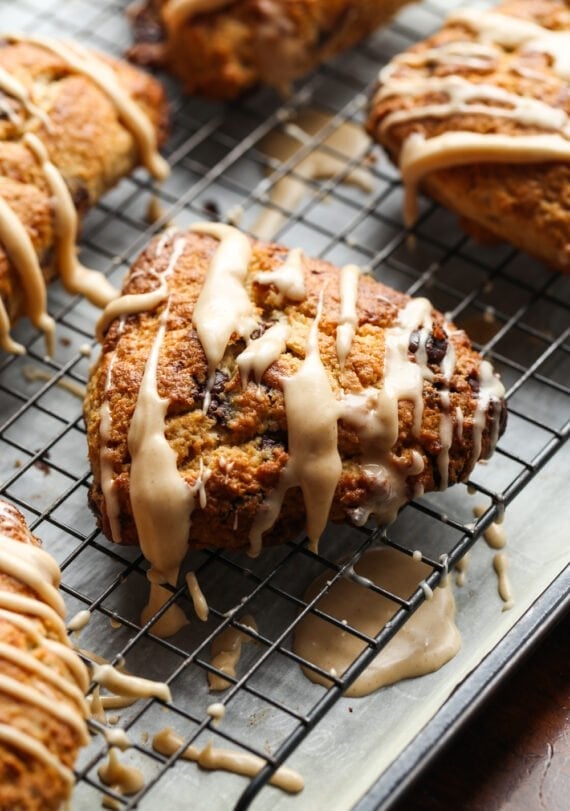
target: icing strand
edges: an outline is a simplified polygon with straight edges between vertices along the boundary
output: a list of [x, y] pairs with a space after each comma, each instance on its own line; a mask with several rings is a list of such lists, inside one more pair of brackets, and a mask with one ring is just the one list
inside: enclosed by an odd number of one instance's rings
[[148, 116], [120, 84], [112, 68], [93, 53], [76, 42], [55, 40], [45, 37], [38, 37], [9, 34], [4, 36], [8, 41], [27, 42], [50, 52], [62, 59], [75, 71], [90, 78], [113, 103], [120, 118], [133, 137], [137, 145], [142, 163], [157, 180], [164, 180], [170, 172], [167, 162], [157, 152], [156, 132]]

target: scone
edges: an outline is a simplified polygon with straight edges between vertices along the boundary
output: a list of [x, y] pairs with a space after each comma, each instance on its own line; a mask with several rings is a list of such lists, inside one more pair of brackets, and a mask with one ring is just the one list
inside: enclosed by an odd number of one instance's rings
[[128, 52], [135, 62], [164, 66], [183, 81], [186, 91], [220, 99], [231, 99], [257, 84], [266, 84], [286, 92], [290, 83], [341, 51], [354, 45], [390, 19], [408, 0], [145, 0], [132, 12], [135, 46]]
[[79, 747], [88, 741], [85, 721], [88, 711], [84, 696], [89, 681], [86, 669], [69, 642], [63, 622], [65, 607], [59, 591], [60, 571], [54, 559], [40, 548], [40, 543], [28, 530], [23, 516], [10, 504], [0, 500], [0, 811], [56, 811], [71, 794], [74, 779], [72, 770]]
[[164, 177], [169, 169], [156, 150], [165, 134], [167, 110], [161, 84], [129, 64], [89, 51], [73, 42], [6, 34], [0, 42], [0, 348], [17, 353], [24, 350], [9, 337], [11, 322], [24, 313], [46, 334], [49, 349], [52, 341], [53, 323], [46, 311], [45, 282], [58, 273], [69, 290], [87, 295], [93, 303], [103, 306], [117, 294], [102, 275], [79, 265], [76, 255], [77, 219], [107, 191], [137, 165], [144, 164], [155, 177]]
[[370, 135], [383, 145], [401, 170], [406, 190], [405, 214], [409, 226], [415, 220], [417, 186], [460, 215], [464, 227], [476, 237], [504, 240], [564, 272], [570, 272], [570, 72], [567, 55], [570, 48], [570, 8], [565, 0], [512, 0], [490, 10], [463, 8], [452, 13], [441, 31], [396, 58], [380, 72], [380, 81], [367, 126]]
[[436, 312], [426, 298], [414, 299], [386, 287], [352, 265], [339, 269], [324, 261], [305, 257], [301, 250], [253, 241], [234, 227], [201, 222], [185, 233], [171, 231], [154, 240], [134, 264], [120, 298], [110, 303], [98, 325], [103, 349], [89, 381], [84, 409], [93, 477], [89, 500], [105, 535], [118, 543], [140, 544], [156, 576], [173, 583], [187, 547], [221, 547], [258, 553], [263, 545], [286, 541], [305, 528], [314, 549], [328, 519], [364, 524], [371, 515], [383, 524], [392, 521], [403, 504], [414, 496], [466, 479], [477, 461], [490, 455], [505, 423], [504, 389], [491, 366], [472, 349], [468, 337]]

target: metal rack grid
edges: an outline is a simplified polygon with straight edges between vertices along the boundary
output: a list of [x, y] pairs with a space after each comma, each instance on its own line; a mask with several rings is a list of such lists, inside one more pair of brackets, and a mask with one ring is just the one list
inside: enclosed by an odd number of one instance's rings
[[[95, 312], [90, 305], [52, 285], [48, 304], [59, 325], [56, 358], [44, 358], [42, 338], [23, 321], [15, 335], [28, 349], [28, 356], [0, 358], [0, 492], [21, 509], [63, 569], [63, 590], [70, 612], [89, 607], [93, 618], [81, 640], [115, 663], [124, 658], [135, 673], [168, 681], [175, 697], [165, 716], [159, 701], [142, 702], [122, 713], [122, 726], [132, 734], [134, 749], [147, 784], [135, 797], [126, 798], [101, 785], [95, 773], [107, 747], [95, 738], [79, 761], [77, 795], [82, 808], [94, 808], [105, 793], [122, 807], [133, 808], [152, 796], [153, 788], [166, 779], [178, 757], [162, 758], [136, 733], [169, 723], [182, 730], [186, 743], [201, 742], [214, 730], [207, 708], [206, 672], [215, 670], [209, 662], [209, 645], [229, 624], [239, 628], [256, 643], [245, 647], [237, 677], [220, 699], [232, 710], [214, 734], [235, 746], [261, 756], [268, 765], [247, 785], [236, 782], [234, 808], [246, 808], [277, 766], [322, 722], [344, 691], [425, 599], [420, 585], [406, 600], [387, 593], [394, 602], [394, 618], [373, 640], [350, 628], [367, 646], [342, 677], [332, 677], [330, 690], [306, 682], [291, 702], [286, 680], [305, 681], [290, 645], [293, 626], [309, 611], [340, 625], [317, 608], [321, 593], [308, 603], [302, 598], [306, 585], [324, 570], [330, 573], [328, 590], [371, 545], [388, 544], [405, 555], [413, 553], [405, 531], [411, 515], [417, 531], [438, 539], [425, 547], [423, 559], [432, 569], [426, 583], [433, 589], [499, 514], [535, 478], [568, 438], [570, 284], [567, 280], [502, 245], [491, 249], [475, 246], [459, 231], [452, 217], [425, 199], [415, 231], [417, 246], [411, 246], [400, 215], [401, 189], [396, 171], [384, 159], [371, 166], [376, 188], [370, 196], [343, 183], [352, 163], [331, 181], [307, 184], [306, 200], [293, 212], [286, 211], [278, 239], [335, 262], [365, 264], [386, 283], [412, 294], [424, 294], [461, 325], [486, 323], [492, 315], [495, 328], [476, 345], [493, 359], [507, 387], [511, 427], [497, 448], [498, 463], [477, 469], [470, 483], [490, 504], [477, 522], [440, 493], [412, 502], [388, 531], [330, 528], [317, 555], [308, 550], [304, 539], [267, 551], [258, 561], [220, 551], [193, 553], [190, 561], [210, 602], [210, 618], [165, 641], [152, 634], [152, 622], [141, 628], [137, 619], [145, 594], [145, 562], [137, 550], [110, 545], [97, 531], [85, 504], [89, 479], [80, 401], [61, 387], [62, 381], [85, 385], [89, 363], [82, 346], [92, 341]], [[113, 191], [87, 216], [81, 241], [82, 261], [102, 269], [116, 282], [152, 234], [173, 218], [180, 226], [216, 213], [225, 220], [238, 204], [243, 209], [243, 228], [251, 227], [272, 186], [314, 148], [343, 122], [362, 122], [378, 69], [395, 53], [438, 26], [443, 13], [456, 3], [430, 0], [403, 13], [394, 24], [348, 54], [342, 55], [299, 84], [286, 102], [264, 89], [226, 106], [181, 97], [175, 83], [166, 78], [172, 104], [173, 132], [166, 151], [173, 177], [154, 191], [145, 172], [138, 171]], [[119, 55], [131, 41], [122, 2], [22, 0], [17, 4], [0, 3], [4, 25], [27, 32], [69, 36]], [[329, 114], [329, 122], [286, 163], [273, 165], [261, 148], [262, 138], [310, 104]], [[150, 194], [158, 195], [165, 213], [161, 221], [149, 227], [145, 214]], [[239, 621], [249, 612], [264, 618], [258, 632]], [[190, 603], [182, 586], [170, 598], [189, 611]], [[244, 714], [256, 719], [249, 727], [236, 722]], [[109, 633], [108, 620], [120, 623], [120, 628]]]

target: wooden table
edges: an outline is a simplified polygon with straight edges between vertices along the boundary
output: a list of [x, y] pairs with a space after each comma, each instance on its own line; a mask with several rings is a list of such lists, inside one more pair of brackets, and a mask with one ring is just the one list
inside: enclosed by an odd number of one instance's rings
[[520, 667], [469, 722], [394, 806], [392, 811], [570, 811], [570, 617], [566, 617], [539, 645]]

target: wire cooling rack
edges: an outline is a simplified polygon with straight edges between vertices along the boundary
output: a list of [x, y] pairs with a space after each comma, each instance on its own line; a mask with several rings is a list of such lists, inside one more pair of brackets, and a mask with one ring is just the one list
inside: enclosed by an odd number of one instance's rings
[[[369, 164], [375, 186], [370, 195], [343, 182], [352, 167], [351, 161], [329, 182], [306, 182], [306, 197], [294, 212], [286, 211], [277, 239], [339, 264], [351, 262], [367, 267], [385, 282], [408, 293], [425, 295], [474, 334], [476, 346], [493, 358], [507, 389], [511, 424], [491, 463], [477, 468], [470, 483], [489, 507], [474, 523], [463, 486], [409, 504], [385, 534], [371, 528], [329, 528], [317, 554], [310, 553], [303, 538], [266, 552], [257, 560], [220, 551], [192, 553], [187, 566], [195, 571], [211, 608], [208, 622], [193, 622], [168, 641], [152, 635], [152, 622], [141, 628], [138, 618], [146, 596], [145, 563], [138, 550], [112, 545], [98, 533], [86, 504], [90, 477], [80, 399], [69, 390], [86, 384], [96, 311], [86, 301], [67, 295], [56, 283], [50, 287], [49, 306], [58, 323], [56, 357], [45, 359], [42, 338], [23, 320], [14, 333], [28, 347], [26, 357], [0, 357], [0, 493], [19, 507], [63, 569], [63, 591], [70, 614], [87, 607], [93, 615], [80, 643], [115, 663], [124, 660], [132, 673], [169, 682], [174, 698], [170, 705], [147, 700], [121, 712], [120, 722], [134, 742], [127, 758], [145, 772], [145, 786], [137, 795], [125, 798], [101, 784], [96, 773], [107, 748], [97, 736], [80, 758], [74, 808], [96, 809], [106, 794], [122, 808], [156, 808], [166, 798], [172, 808], [247, 808], [261, 791], [259, 808], [278, 803], [267, 783], [270, 774], [315, 730], [325, 731], [342, 693], [425, 599], [420, 585], [406, 600], [393, 595], [394, 618], [374, 640], [346, 626], [367, 644], [363, 654], [327, 688], [306, 682], [299, 665], [313, 667], [291, 651], [292, 629], [309, 610], [335, 625], [341, 624], [318, 609], [319, 594], [309, 604], [302, 598], [307, 585], [325, 570], [331, 586], [371, 546], [385, 543], [407, 556], [421, 543], [424, 561], [432, 569], [426, 583], [433, 588], [522, 490], [530, 493], [550, 461], [561, 456], [568, 433], [570, 281], [504, 246], [478, 247], [462, 234], [452, 216], [424, 199], [412, 246], [400, 217], [402, 192], [396, 171], [382, 158]], [[209, 215], [224, 220], [240, 214], [242, 227], [250, 229], [275, 183], [343, 122], [362, 123], [378, 70], [391, 56], [439, 26], [443, 14], [458, 3], [432, 0], [406, 10], [395, 23], [302, 81], [286, 101], [263, 89], [227, 106], [182, 97], [175, 83], [166, 78], [172, 104], [173, 131], [165, 152], [174, 171], [162, 187], [154, 189], [143, 170], [126, 179], [87, 216], [81, 241], [81, 260], [108, 273], [116, 284], [152, 234], [173, 219], [180, 227]], [[74, 38], [119, 56], [131, 44], [124, 4], [112, 1], [20, 0], [0, 3], [4, 28]], [[223, 774], [210, 775], [153, 752], [148, 733], [172, 725], [188, 743], [202, 744], [215, 733], [217, 742], [259, 755], [268, 765], [251, 781]], [[253, 643], [244, 646], [237, 676], [219, 697], [229, 712], [216, 730], [205, 708], [217, 698], [207, 693], [211, 641], [230, 625], [239, 628]], [[263, 138], [309, 105], [327, 113], [328, 121], [286, 164], [272, 163], [260, 146]], [[152, 194], [158, 196], [165, 216], [151, 227], [145, 212]], [[192, 616], [190, 600], [182, 586], [170, 598]], [[257, 618], [258, 631], [241, 621], [247, 613]], [[290, 801], [292, 808], [304, 808], [302, 795]]]

